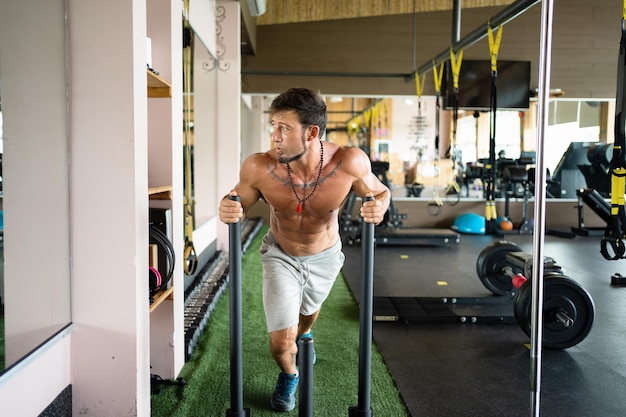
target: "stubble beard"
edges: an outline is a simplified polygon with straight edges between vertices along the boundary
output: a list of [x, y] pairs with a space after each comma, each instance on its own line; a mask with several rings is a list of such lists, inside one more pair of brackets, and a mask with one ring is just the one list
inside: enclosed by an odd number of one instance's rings
[[307, 150], [306, 145], [306, 140], [305, 135], [303, 132], [301, 138], [303, 147], [303, 151], [293, 156], [289, 157], [282, 156], [278, 156], [278, 161], [281, 163], [289, 163], [299, 159], [306, 154]]

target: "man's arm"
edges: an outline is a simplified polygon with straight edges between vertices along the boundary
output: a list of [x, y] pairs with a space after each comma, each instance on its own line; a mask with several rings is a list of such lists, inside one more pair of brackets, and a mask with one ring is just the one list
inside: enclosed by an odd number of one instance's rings
[[[235, 186], [220, 202], [218, 212], [220, 220], [225, 223], [234, 223], [244, 216], [248, 209], [259, 200], [261, 194], [257, 186], [257, 181], [259, 177], [258, 170], [262, 159], [261, 154], [256, 154], [247, 158], [242, 165], [240, 172], [239, 181]], [[240, 196], [240, 201], [231, 200], [229, 196]]]
[[369, 196], [375, 197], [373, 201], [365, 201], [361, 207], [360, 213], [365, 222], [377, 224], [383, 221], [386, 212], [390, 204], [391, 196], [390, 190], [379, 179], [371, 170], [371, 161], [363, 151], [357, 148], [351, 148], [347, 150], [347, 156], [349, 163], [355, 177], [352, 188], [353, 192], [362, 198]]

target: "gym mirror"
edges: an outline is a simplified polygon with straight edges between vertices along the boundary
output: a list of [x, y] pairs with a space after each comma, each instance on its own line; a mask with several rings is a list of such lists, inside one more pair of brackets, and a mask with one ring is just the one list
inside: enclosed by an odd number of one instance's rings
[[[187, 20], [183, 20], [183, 91], [184, 163], [185, 223], [193, 225], [193, 229], [185, 229], [186, 236], [201, 227], [216, 215], [217, 200], [214, 192], [216, 177], [215, 167], [216, 127], [216, 107], [217, 73], [220, 69], [218, 60], [213, 57]], [[185, 266], [185, 284], [186, 288], [193, 280], [195, 271], [188, 261]]]
[[[4, 327], [4, 301], [5, 297], [4, 292], [4, 243], [3, 234], [0, 243], [0, 369], [5, 369], [5, 365]], [[2, 148], [3, 124], [1, 101], [1, 91], [0, 94], [0, 155], [3, 155]], [[0, 187], [2, 183], [2, 165], [1, 156], [0, 157]], [[0, 188], [0, 203], [3, 197], [2, 188]], [[0, 210], [2, 210], [1, 202], [0, 204]], [[2, 229], [4, 228], [3, 221], [2, 223]]]
[[[0, 274], [0, 367], [3, 372], [21, 360], [70, 323], [71, 319], [69, 237], [69, 158], [66, 96], [57, 92], [66, 92], [65, 12], [55, 6], [55, 13], [44, 13], [37, 31], [25, 27], [21, 36], [26, 45], [32, 45], [27, 54], [6, 36], [0, 36], [0, 139], [0, 153], [3, 159], [1, 209], [10, 229], [2, 228]], [[45, 76], [32, 78], [21, 75], [32, 56], [47, 56]]]
[[[369, 154], [372, 160], [384, 161], [389, 164], [387, 176], [395, 198], [414, 198], [429, 199], [437, 194], [443, 200], [483, 199], [483, 181], [484, 167], [489, 157], [489, 132], [491, 115], [489, 111], [459, 110], [454, 133], [452, 111], [438, 111], [437, 100], [432, 96], [421, 97], [413, 96], [372, 98], [330, 96], [327, 100], [329, 115], [328, 140], [346, 146], [360, 146]], [[564, 169], [563, 162], [573, 150], [585, 145], [569, 145], [573, 143], [613, 143], [611, 114], [614, 110], [614, 100], [586, 100], [554, 98], [550, 103], [550, 115], [544, 143], [545, 166], [559, 177], [564, 189], [586, 186], [582, 174], [575, 177], [576, 184], [569, 185], [569, 178], [561, 178], [559, 174]], [[529, 109], [524, 111], [498, 110], [496, 114], [496, 142], [495, 153], [497, 166], [514, 165], [533, 167], [536, 157], [535, 102], [531, 100]], [[553, 198], [577, 198], [561, 192]], [[595, 161], [581, 160], [578, 164], [593, 165]], [[435, 137], [439, 137], [439, 149], [436, 149]]]

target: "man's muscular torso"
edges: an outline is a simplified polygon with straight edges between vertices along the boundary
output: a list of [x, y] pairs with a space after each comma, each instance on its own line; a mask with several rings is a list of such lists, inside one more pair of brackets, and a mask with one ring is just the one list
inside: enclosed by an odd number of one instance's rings
[[278, 161], [273, 151], [255, 155], [250, 174], [253, 179], [251, 185], [259, 191], [260, 195], [270, 206], [270, 228], [281, 248], [286, 252], [294, 256], [304, 256], [318, 253], [332, 246], [338, 238], [338, 214], [351, 189], [356, 178], [353, 164], [346, 154], [349, 150], [325, 142], [324, 147], [324, 165], [318, 181], [316, 169], [313, 176], [303, 179], [298, 177], [292, 168], [291, 179], [301, 201], [309, 195], [317, 182], [317, 186], [313, 195], [303, 203], [301, 212], [297, 212], [298, 200], [294, 194], [285, 164]]

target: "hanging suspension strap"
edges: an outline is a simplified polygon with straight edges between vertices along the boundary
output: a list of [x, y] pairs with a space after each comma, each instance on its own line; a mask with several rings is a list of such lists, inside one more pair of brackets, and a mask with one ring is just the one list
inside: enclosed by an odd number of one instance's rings
[[502, 26], [499, 25], [495, 39], [491, 25], [489, 23], [488, 28], [488, 36], [491, 61], [491, 79], [490, 102], [490, 130], [489, 153], [489, 163], [487, 167], [488, 174], [486, 184], [486, 196], [485, 215], [486, 223], [485, 234], [495, 234], [497, 230], [497, 216], [495, 200], [496, 163], [495, 154], [496, 156], [495, 148], [497, 101], [497, 58], [502, 36]]
[[185, 47], [183, 51], [184, 92], [185, 96], [184, 123], [184, 205], [184, 233], [185, 243], [183, 255], [184, 259], [183, 265], [185, 274], [190, 275], [194, 274], [197, 268], [198, 262], [196, 252], [193, 244], [194, 214], [193, 206], [195, 203], [193, 199], [192, 184], [192, 157], [191, 111], [192, 107], [191, 98], [191, 72], [192, 50], [193, 46], [191, 42], [191, 34], [190, 30], [186, 30]]
[[459, 78], [463, 55], [463, 50], [459, 51], [457, 55], [451, 47], [450, 52], [450, 63], [453, 80], [453, 123], [451, 143], [450, 146], [452, 158], [454, 161], [454, 152], [453, 152], [456, 142], [457, 123], [458, 117], [459, 93]]
[[440, 122], [440, 111], [441, 107], [440, 103], [441, 91], [442, 80], [443, 78], [444, 62], [440, 63], [439, 69], [438, 70], [433, 59], [433, 70], [434, 84], [436, 95], [436, 111], [435, 134], [435, 159], [438, 163], [440, 156], [439, 144], [440, 140], [439, 134], [440, 132], [439, 126]]
[[[453, 125], [451, 141], [448, 153], [452, 161], [452, 166], [453, 176], [451, 184], [447, 188], [446, 192], [453, 192], [460, 193], [460, 188], [457, 183], [455, 174], [457, 165], [457, 156], [456, 139], [458, 116], [459, 94], [459, 78], [463, 55], [463, 50], [460, 50], [456, 55], [451, 46], [450, 51], [450, 63], [453, 80], [453, 91], [454, 95], [453, 104]], [[459, 201], [457, 200], [454, 204]]]
[[610, 163], [611, 185], [611, 216], [601, 242], [601, 253], [606, 260], [616, 260], [624, 257], [626, 250], [625, 242], [626, 214], [624, 206], [624, 197], [626, 181], [626, 159], [625, 155], [626, 145], [625, 127], [626, 119], [624, 112], [626, 108], [626, 98], [624, 80], [624, 76], [626, 69], [626, 0], [624, 0], [623, 14], [621, 22], [621, 36], [618, 61], [614, 132], [615, 136], [612, 158]]
[[440, 123], [440, 107], [441, 88], [443, 76], [444, 62], [441, 62], [438, 69], [433, 59], [433, 72], [434, 86], [436, 94], [436, 113], [434, 150], [435, 154], [434, 161], [434, 167], [435, 185], [433, 194], [433, 198], [427, 205], [427, 211], [432, 216], [436, 216], [441, 213], [443, 204], [438, 194], [439, 180], [439, 170], [440, 150], [439, 146], [440, 140], [440, 131], [439, 127]]
[[424, 87], [425, 81], [425, 73], [420, 76], [417, 72], [415, 77], [416, 83], [416, 91], [418, 99], [418, 116], [421, 116], [421, 99]]

